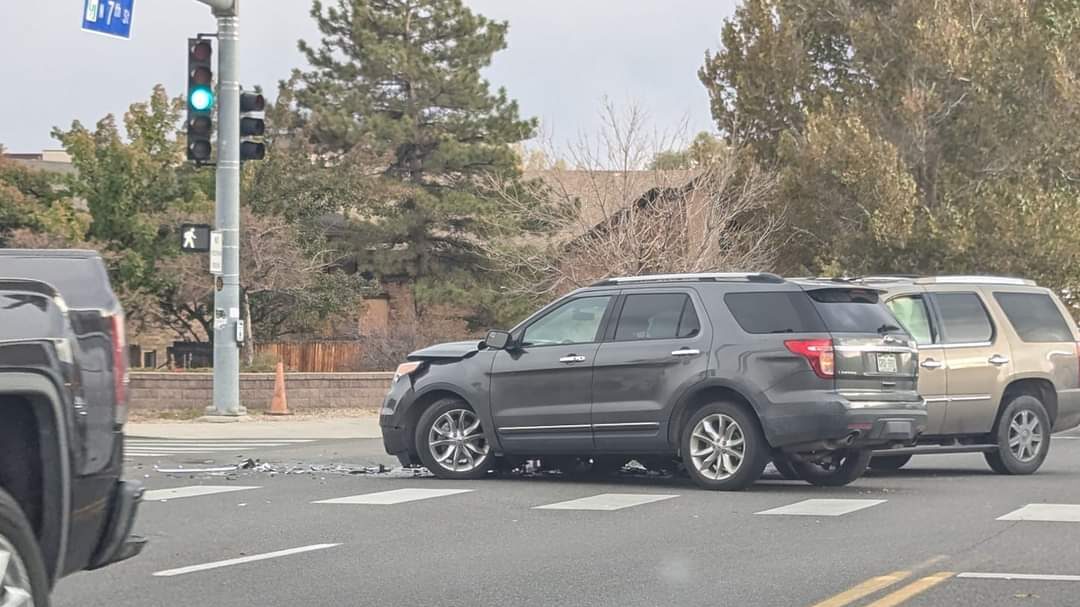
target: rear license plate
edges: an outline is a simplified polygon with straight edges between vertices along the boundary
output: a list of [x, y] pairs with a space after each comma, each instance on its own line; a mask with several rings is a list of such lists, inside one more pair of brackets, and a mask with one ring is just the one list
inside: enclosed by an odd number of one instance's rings
[[897, 373], [898, 367], [897, 357], [892, 354], [877, 354], [877, 368], [880, 373]]

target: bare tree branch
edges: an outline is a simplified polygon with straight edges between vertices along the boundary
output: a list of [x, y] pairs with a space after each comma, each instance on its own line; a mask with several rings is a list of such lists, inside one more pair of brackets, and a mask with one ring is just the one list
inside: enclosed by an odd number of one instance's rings
[[604, 111], [605, 128], [596, 138], [582, 137], [569, 153], [576, 170], [554, 169], [542, 172], [525, 188], [508, 189], [493, 179], [488, 185], [506, 211], [530, 223], [554, 225], [556, 237], [543, 239], [508, 233], [484, 246], [497, 269], [509, 275], [513, 290], [542, 300], [609, 276], [649, 273], [760, 270], [771, 267], [779, 240], [782, 222], [774, 204], [777, 191], [777, 176], [757, 166], [739, 149], [728, 148], [715, 159], [692, 170], [660, 170], [644, 169], [658, 151], [674, 149], [670, 140], [648, 131], [644, 116], [636, 107], [621, 115], [609, 104]]

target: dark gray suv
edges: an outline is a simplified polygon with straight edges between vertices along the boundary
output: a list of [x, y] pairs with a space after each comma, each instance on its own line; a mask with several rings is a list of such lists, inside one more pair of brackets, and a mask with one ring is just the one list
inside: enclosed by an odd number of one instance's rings
[[478, 478], [496, 466], [498, 459], [534, 458], [602, 467], [620, 467], [631, 458], [644, 462], [679, 461], [697, 484], [710, 489], [741, 489], [756, 481], [771, 458], [783, 472], [820, 485], [843, 485], [863, 474], [873, 448], [911, 444], [926, 427], [926, 408], [916, 389], [918, 363], [916, 345], [879, 301], [877, 289], [824, 282], [785, 280], [773, 274], [665, 274], [609, 279], [570, 293], [538, 311], [510, 331], [490, 331], [485, 340], [443, 344], [416, 351], [399, 367], [379, 419], [386, 450], [406, 465], [423, 465], [442, 478]]

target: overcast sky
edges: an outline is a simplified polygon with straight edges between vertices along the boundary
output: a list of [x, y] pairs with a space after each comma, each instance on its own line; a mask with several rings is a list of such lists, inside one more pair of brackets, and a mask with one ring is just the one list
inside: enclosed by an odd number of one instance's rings
[[[597, 129], [600, 100], [606, 95], [618, 102], [634, 100], [646, 109], [657, 127], [667, 131], [686, 118], [692, 131], [712, 130], [707, 97], [696, 76], [706, 49], [716, 49], [722, 20], [733, 12], [736, 0], [466, 0], [466, 4], [485, 16], [510, 22], [508, 48], [497, 55], [486, 75], [494, 86], [505, 86], [527, 116], [537, 116], [557, 143]], [[180, 94], [185, 85], [185, 39], [190, 35], [215, 29], [209, 9], [193, 0], [135, 0], [132, 40], [122, 41], [80, 31], [82, 0], [3, 0], [5, 7], [0, 28], [9, 59], [0, 63], [0, 142], [11, 152], [33, 152], [59, 146], [49, 135], [52, 126], [68, 127], [75, 118], [89, 125], [108, 113], [121, 114], [131, 102], [146, 99], [155, 83], [164, 83], [170, 94]], [[241, 65], [245, 85], [260, 85], [275, 92], [277, 81], [304, 62], [296, 47], [297, 39], [317, 40], [317, 30], [309, 14], [310, 0], [242, 0]]]

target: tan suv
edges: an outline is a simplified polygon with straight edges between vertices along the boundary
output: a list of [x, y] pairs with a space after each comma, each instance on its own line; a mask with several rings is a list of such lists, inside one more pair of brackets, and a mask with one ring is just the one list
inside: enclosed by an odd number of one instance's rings
[[885, 301], [902, 326], [918, 341], [920, 355], [919, 391], [927, 401], [928, 427], [915, 446], [876, 452], [870, 466], [880, 469], [899, 469], [915, 454], [983, 452], [989, 466], [1000, 474], [1030, 474], [1039, 468], [1048, 453], [1051, 433], [1080, 426], [1080, 362], [1077, 327], [1064, 305], [1051, 291], [1028, 280], [985, 276], [943, 276], [939, 277], [869, 277], [851, 280], [886, 290]]

